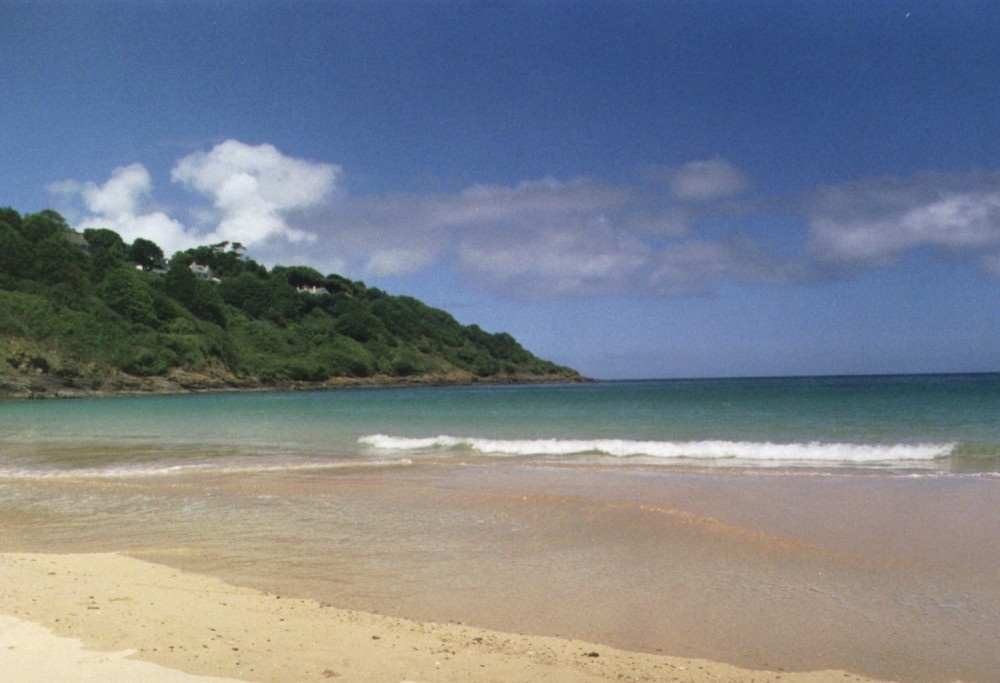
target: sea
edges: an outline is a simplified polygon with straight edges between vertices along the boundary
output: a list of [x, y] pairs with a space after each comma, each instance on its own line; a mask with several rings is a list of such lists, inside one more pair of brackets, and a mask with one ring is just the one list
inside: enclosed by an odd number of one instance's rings
[[1000, 682], [1000, 374], [931, 375], [603, 381], [570, 384], [401, 387], [0, 401], [0, 551], [120, 552], [272, 592], [313, 598], [327, 604], [422, 620], [457, 621], [500, 630], [572, 637], [628, 649], [714, 659], [763, 670], [843, 669], [890, 680]]
[[282, 393], [236, 393], [83, 399], [60, 401], [9, 401], [0, 405], [0, 478], [76, 476], [115, 477], [163, 475], [190, 470], [215, 471], [342, 467], [346, 465], [398, 465], [417, 460], [460, 460], [464, 458], [512, 458], [549, 462], [632, 466], [820, 469], [825, 472], [842, 468], [944, 475], [997, 476], [1000, 472], [1000, 374], [613, 381], [565, 385], [476, 386], [356, 389]]

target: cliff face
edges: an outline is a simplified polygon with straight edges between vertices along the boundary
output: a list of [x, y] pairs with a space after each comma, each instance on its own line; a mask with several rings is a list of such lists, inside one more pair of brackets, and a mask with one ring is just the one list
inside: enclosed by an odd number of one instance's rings
[[308, 267], [276, 267], [269, 270], [245, 257], [242, 247], [225, 243], [176, 253], [167, 263], [157, 245], [144, 239], [127, 246], [112, 230], [72, 231], [57, 213], [45, 212], [22, 217], [10, 209], [0, 209], [0, 395], [75, 395], [93, 392], [246, 389], [385, 383], [568, 381], [580, 379], [575, 371], [535, 357], [507, 333], [489, 334], [475, 325], [462, 325], [447, 313], [407, 296], [394, 296], [335, 274], [323, 275]]

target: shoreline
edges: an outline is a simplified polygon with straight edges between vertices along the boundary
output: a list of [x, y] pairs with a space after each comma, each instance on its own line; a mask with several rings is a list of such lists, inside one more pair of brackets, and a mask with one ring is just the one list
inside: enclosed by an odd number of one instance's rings
[[[149, 480], [41, 480], [19, 483], [0, 547], [7, 553], [55, 553], [58, 563], [99, 560], [106, 553], [159, 567], [168, 580], [139, 580], [138, 588], [124, 593], [121, 568], [43, 569], [37, 582], [13, 583], [7, 555], [0, 555], [0, 613], [26, 619], [104, 650], [156, 650], [171, 645], [191, 593], [231, 603], [207, 588], [183, 588], [189, 575], [268, 598], [380, 617], [427, 633], [428, 624], [475, 625], [477, 634], [458, 640], [470, 658], [494, 653], [477, 645], [533, 634], [565, 642], [584, 642], [619, 680], [673, 680], [679, 671], [700, 672], [701, 659], [726, 663], [726, 673], [680, 680], [773, 681], [791, 671], [839, 670], [867, 680], [943, 683], [993, 681], [996, 585], [992, 572], [999, 549], [991, 539], [1000, 491], [988, 481], [909, 478], [764, 478], [722, 473], [692, 473], [658, 477], [646, 472], [593, 471], [468, 463], [338, 471], [334, 477], [293, 471], [257, 475], [193, 473]], [[74, 628], [139, 597], [148, 614], [133, 621], [142, 636], [154, 621], [168, 631], [142, 645], [127, 639], [95, 645]], [[379, 679], [375, 670], [348, 680], [608, 680], [540, 673], [535, 658], [504, 665], [521, 667], [518, 674], [418, 678], [412, 671]], [[283, 615], [264, 617], [270, 602], [233, 619], [265, 637]], [[301, 627], [295, 642], [311, 642], [338, 627], [320, 620]], [[699, 662], [665, 670], [663, 654]], [[514, 655], [542, 648], [530, 637]], [[234, 646], [254, 652], [272, 645], [255, 642]], [[186, 654], [201, 653], [202, 643], [186, 641]], [[439, 643], [420, 656], [457, 649]], [[612, 663], [610, 651], [628, 653], [625, 663]], [[294, 510], [273, 501], [300, 501]], [[228, 668], [203, 672], [231, 677]], [[581, 649], [564, 661], [578, 665]], [[316, 515], [336, 525], [315, 526]], [[267, 680], [310, 680], [277, 675]]]
[[[523, 681], [707, 681], [712, 680], [817, 683], [877, 680], [841, 671], [790, 672], [749, 670], [711, 661], [631, 652], [579, 640], [511, 634], [454, 623], [421, 622], [332, 607], [309, 599], [290, 598], [229, 584], [220, 580], [115, 553], [85, 554], [1, 553], [0, 558], [0, 616], [0, 667], [21, 681], [34, 670], [8, 667], [59, 666], [76, 680], [90, 680], [85, 673], [109, 682], [135, 680], [136, 661], [159, 665], [144, 671], [143, 681], [206, 681], [177, 673], [243, 681]], [[54, 637], [77, 639], [83, 648], [48, 649], [43, 645]]]
[[140, 377], [121, 374], [101, 379], [72, 379], [43, 374], [0, 375], [0, 400], [49, 399], [154, 395], [176, 395], [206, 393], [308, 391], [331, 389], [505, 385], [588, 383], [596, 380], [576, 375], [551, 374], [547, 375], [514, 374], [480, 377], [468, 372], [418, 375], [403, 377], [376, 375], [369, 377], [331, 377], [322, 381], [296, 381], [292, 380], [264, 381], [257, 378], [218, 377], [196, 373], [176, 372], [168, 377]]
[[[600, 437], [606, 419], [617, 427], [625, 412], [605, 415], [624, 389], [647, 400], [620, 406], [643, 409], [671, 392], [609, 383], [578, 387], [308, 392], [218, 396], [8, 404], [0, 488], [0, 552], [114, 554], [170, 567], [172, 588], [185, 572], [272, 596], [396, 618], [410, 624], [474, 625], [495, 634], [531, 634], [590, 643], [567, 661], [595, 652], [603, 664], [612, 661], [604, 648], [719, 662], [743, 669], [720, 680], [759, 680], [761, 672], [843, 670], [874, 679], [926, 683], [985, 683], [996, 680], [999, 625], [1000, 493], [997, 477], [833, 466], [802, 471], [768, 467], [663, 467], [650, 462], [595, 457], [497, 456], [438, 446], [398, 453], [370, 449], [362, 436], [386, 431], [403, 437], [498, 428], [504, 437]], [[152, 600], [149, 580], [122, 596], [116, 569], [85, 570], [104, 580], [67, 599], [59, 591], [84, 580], [57, 567], [55, 582], [18, 587], [18, 595], [50, 604], [49, 622], [39, 610], [11, 615], [58, 630], [52, 637], [74, 637], [66, 622], [93, 622], [127, 597], [154, 605], [118, 643], [87, 645], [111, 652], [170, 649], [184, 615], [171, 606], [184, 596]], [[319, 642], [327, 654], [359, 649], [327, 637], [332, 625], [314, 620], [289, 643]], [[470, 680], [579, 680], [579, 675], [520, 668], [520, 674], [469, 675]], [[264, 606], [235, 619], [267, 639], [287, 615], [262, 617]], [[993, 435], [988, 409], [949, 409], [941, 395], [939, 417], [967, 417]], [[427, 651], [483, 655], [478, 634]], [[587, 426], [558, 416], [581, 397], [592, 399]], [[609, 669], [620, 679], [658, 680], [631, 666]], [[181, 654], [200, 657], [213, 644], [186, 640]], [[155, 623], [167, 630], [143, 645], [134, 639]], [[260, 639], [233, 646], [254, 653], [274, 647]], [[371, 680], [373, 675], [326, 666], [341, 677]], [[837, 427], [833, 419], [808, 425], [807, 435]], [[0, 594], [10, 577], [0, 557]], [[906, 442], [909, 430], [894, 426], [895, 441]], [[646, 436], [639, 426], [630, 425], [621, 434]], [[415, 680], [415, 669], [406, 669], [395, 680]], [[398, 652], [369, 652], [376, 662]], [[194, 634], [219, 626], [203, 623]]]

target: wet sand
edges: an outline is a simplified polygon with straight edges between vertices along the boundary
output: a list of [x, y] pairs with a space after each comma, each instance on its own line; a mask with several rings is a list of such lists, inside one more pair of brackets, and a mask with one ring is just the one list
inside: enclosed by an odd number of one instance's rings
[[0, 555], [0, 572], [5, 580], [0, 595], [0, 611], [16, 616], [0, 616], [0, 667], [6, 679], [24, 683], [62, 681], [116, 683], [222, 683], [226, 681], [392, 681], [637, 681], [784, 680], [818, 683], [868, 680], [838, 672], [816, 672], [799, 676], [745, 671], [717, 663], [624, 652], [585, 642], [493, 632], [457, 624], [421, 623], [331, 608], [312, 601], [277, 596], [228, 585], [217, 580], [116, 555]]
[[[583, 648], [601, 652], [602, 676], [628, 676], [628, 664], [612, 665], [603, 648], [633, 651], [664, 667], [663, 656], [717, 660], [749, 670], [792, 671], [843, 670], [873, 678], [906, 681], [993, 681], [1000, 666], [1000, 583], [995, 570], [1000, 564], [1000, 486], [995, 479], [703, 472], [471, 462], [357, 470], [172, 477], [105, 481], [19, 481], [17, 500], [5, 503], [0, 549], [55, 552], [114, 551], [248, 587], [259, 598], [291, 600], [325, 614], [334, 607], [386, 615], [364, 617], [426, 630], [428, 623], [558, 638], [600, 645], [576, 645], [564, 655], [577, 668]], [[387, 670], [385, 679], [461, 680], [430, 677], [437, 669]], [[100, 640], [101, 648], [146, 650], [167, 645], [160, 636], [138, 649], [122, 640]], [[553, 671], [551, 680], [586, 680], [592, 668]], [[17, 615], [53, 628], [56, 613], [26, 612]], [[493, 676], [499, 680], [541, 680], [523, 669]], [[723, 680], [768, 680], [763, 674], [729, 672]], [[183, 656], [157, 656], [160, 664], [190, 664]], [[645, 680], [673, 680], [643, 664]], [[455, 635], [464, 647], [485, 635]], [[233, 677], [232, 668], [199, 672]], [[328, 626], [303, 626], [317, 634]], [[11, 616], [9, 601], [0, 611]]]

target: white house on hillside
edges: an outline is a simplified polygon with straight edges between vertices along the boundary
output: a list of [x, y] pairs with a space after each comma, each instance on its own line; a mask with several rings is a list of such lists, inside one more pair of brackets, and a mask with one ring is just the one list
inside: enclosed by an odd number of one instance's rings
[[192, 262], [189, 266], [190, 270], [199, 278], [209, 280], [213, 282], [220, 282], [220, 280], [214, 276], [213, 272], [209, 266]]
[[297, 291], [303, 293], [307, 293], [315, 295], [329, 295], [330, 293], [325, 287], [312, 285], [313, 286], [301, 285], [297, 287]]

